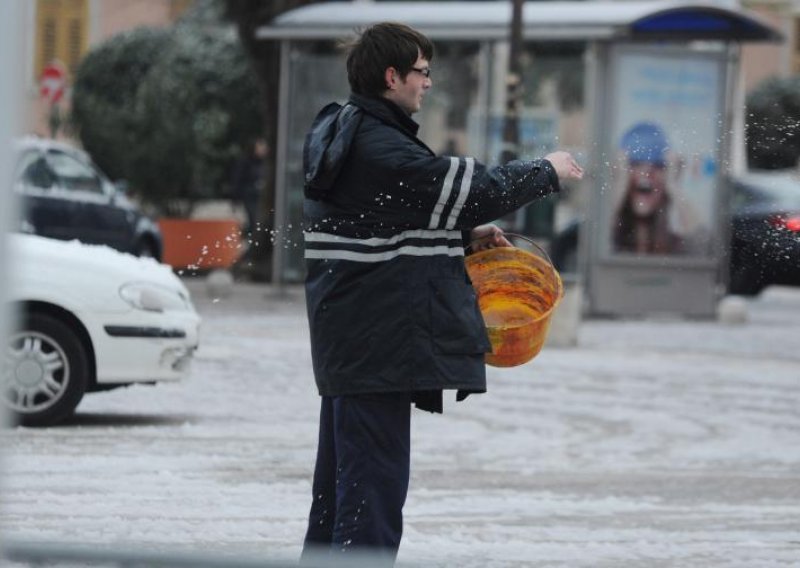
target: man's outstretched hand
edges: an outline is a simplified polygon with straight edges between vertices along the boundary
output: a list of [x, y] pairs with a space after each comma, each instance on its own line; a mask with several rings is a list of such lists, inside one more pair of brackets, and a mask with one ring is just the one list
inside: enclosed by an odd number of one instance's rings
[[570, 153], [563, 151], [556, 151], [545, 156], [545, 159], [551, 162], [560, 180], [574, 179], [578, 180], [582, 179], [584, 171], [578, 164]]

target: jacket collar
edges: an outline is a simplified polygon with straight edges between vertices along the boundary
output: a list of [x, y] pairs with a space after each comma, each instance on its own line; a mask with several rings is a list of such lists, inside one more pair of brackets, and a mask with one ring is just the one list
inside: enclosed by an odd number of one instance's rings
[[416, 139], [419, 126], [403, 109], [393, 102], [383, 97], [372, 97], [351, 93], [349, 101], [363, 110], [384, 122], [398, 128]]

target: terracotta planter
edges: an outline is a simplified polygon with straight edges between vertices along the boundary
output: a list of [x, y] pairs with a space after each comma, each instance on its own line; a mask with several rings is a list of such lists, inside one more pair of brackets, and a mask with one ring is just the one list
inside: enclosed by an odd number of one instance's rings
[[200, 270], [231, 267], [243, 252], [239, 222], [234, 219], [195, 219], [161, 218], [158, 223], [162, 232], [164, 248], [163, 253], [163, 262], [175, 268]]

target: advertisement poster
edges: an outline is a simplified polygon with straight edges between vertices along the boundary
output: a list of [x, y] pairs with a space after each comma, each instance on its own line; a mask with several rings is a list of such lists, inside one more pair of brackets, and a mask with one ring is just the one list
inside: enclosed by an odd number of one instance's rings
[[610, 169], [611, 199], [607, 208], [609, 251], [615, 255], [709, 256], [715, 215], [714, 205], [718, 181], [722, 111], [723, 68], [720, 60], [647, 52], [623, 52], [619, 53], [614, 80], [617, 89], [611, 136], [612, 159], [608, 163]]

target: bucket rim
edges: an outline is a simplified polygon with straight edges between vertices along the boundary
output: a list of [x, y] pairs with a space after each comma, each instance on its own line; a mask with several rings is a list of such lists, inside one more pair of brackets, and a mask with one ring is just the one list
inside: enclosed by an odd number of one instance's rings
[[546, 256], [539, 256], [529, 251], [516, 247], [498, 247], [477, 252], [467, 257], [466, 261], [469, 263], [478, 262], [484, 257], [501, 252], [511, 252], [514, 254], [521, 254], [533, 257], [544, 262], [548, 265], [556, 287], [556, 295], [552, 303], [549, 308], [524, 324], [517, 326], [494, 326], [486, 325], [487, 328], [501, 328], [499, 327], [511, 328], [522, 327], [533, 323], [537, 323], [546, 318], [549, 318], [563, 299], [564, 295], [564, 287], [562, 278], [545, 251], [536, 245]]

